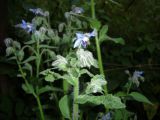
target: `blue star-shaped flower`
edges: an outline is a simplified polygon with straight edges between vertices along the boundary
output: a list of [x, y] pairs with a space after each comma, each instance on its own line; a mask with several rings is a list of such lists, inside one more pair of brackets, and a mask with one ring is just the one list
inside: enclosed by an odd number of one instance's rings
[[143, 73], [145, 72], [141, 71], [136, 71], [133, 73], [133, 77], [136, 78], [142, 77]]
[[89, 44], [89, 40], [91, 37], [95, 37], [97, 34], [95, 30], [93, 32], [89, 33], [83, 33], [85, 34], [81, 33], [76, 33], [76, 38], [73, 39], [73, 41], [75, 41], [73, 48], [74, 46], [74, 48], [79, 47], [87, 48], [85, 47]]
[[23, 29], [29, 33], [34, 31], [35, 30], [35, 26], [31, 23], [28, 23], [24, 20], [22, 20], [22, 23], [15, 26], [18, 27], [19, 27]]

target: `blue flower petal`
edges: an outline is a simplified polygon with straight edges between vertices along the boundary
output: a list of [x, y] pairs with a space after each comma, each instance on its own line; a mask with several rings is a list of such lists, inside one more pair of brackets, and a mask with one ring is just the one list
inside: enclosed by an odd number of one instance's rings
[[76, 39], [75, 43], [74, 44], [74, 48], [79, 47], [81, 44], [82, 40], [80, 39]]

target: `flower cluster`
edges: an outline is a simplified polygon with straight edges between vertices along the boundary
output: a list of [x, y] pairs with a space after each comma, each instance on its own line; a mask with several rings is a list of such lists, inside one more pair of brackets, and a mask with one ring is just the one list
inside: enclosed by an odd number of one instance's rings
[[94, 30], [90, 33], [83, 33], [85, 34], [81, 33], [76, 33], [76, 38], [75, 38], [72, 40], [76, 43], [74, 43], [74, 48], [78, 48], [77, 47], [79, 48], [84, 47], [82, 48], [86, 48], [87, 45], [90, 44], [89, 40], [91, 37], [95, 37], [97, 34], [96, 30]]

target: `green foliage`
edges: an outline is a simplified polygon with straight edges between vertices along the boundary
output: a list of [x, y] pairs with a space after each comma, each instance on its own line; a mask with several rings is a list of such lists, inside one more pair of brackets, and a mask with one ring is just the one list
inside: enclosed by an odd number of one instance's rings
[[140, 93], [136, 92], [132, 92], [128, 95], [134, 98], [132, 99], [135, 99], [137, 101], [150, 104], [152, 105], [152, 104], [145, 96]]
[[[75, 111], [80, 115], [79, 119], [85, 119], [94, 118], [99, 111], [94, 115], [94, 111], [89, 108], [87, 103], [91, 103], [95, 105], [104, 105], [105, 107], [113, 110], [112, 119], [119, 120], [136, 119], [138, 116], [130, 112], [136, 110], [136, 106], [132, 107], [127, 105], [127, 111], [125, 104], [131, 99], [141, 102], [153, 105], [142, 93], [132, 91], [143, 91], [148, 96], [151, 101], [160, 101], [157, 97], [159, 93], [159, 85], [157, 84], [159, 79], [159, 74], [156, 73], [159, 66], [159, 34], [158, 29], [160, 25], [158, 22], [159, 18], [160, 5], [158, 1], [154, 0], [126, 1], [121, 0], [117, 2], [116, 0], [98, 1], [94, 1], [96, 6], [96, 19], [90, 18], [90, 7], [92, 7], [88, 1], [80, 0], [69, 1], [67, 0], [60, 1], [56, 0], [54, 2], [50, 0], [46, 1], [33, 1], [29, 0], [21, 2], [20, 0], [14, 0], [9, 2], [9, 10], [10, 23], [12, 26], [22, 19], [21, 17], [33, 22], [37, 27], [36, 32], [29, 34], [24, 31], [20, 31], [12, 30], [18, 33], [18, 36], [13, 36], [14, 40], [8, 38], [6, 53], [9, 61], [16, 61], [18, 68], [14, 74], [18, 74], [24, 81], [22, 88], [27, 94], [32, 94], [36, 100], [40, 97], [40, 101], [50, 106], [52, 113], [50, 113], [46, 112], [45, 119], [58, 119], [62, 117], [59, 113], [59, 108], [64, 118], [71, 119], [71, 115], [76, 113]], [[82, 31], [84, 33], [90, 29], [90, 27], [97, 30], [97, 34], [96, 39], [99, 41], [102, 55], [104, 71], [104, 75], [100, 75], [97, 71], [98, 65], [100, 62], [96, 60], [96, 47], [94, 47], [94, 37], [87, 43], [90, 44], [89, 50], [79, 49], [73, 49], [73, 40], [75, 37], [75, 33]], [[145, 71], [145, 83], [136, 86], [127, 80], [122, 71], [131, 67], [131, 71], [135, 69], [141, 69]], [[38, 6], [50, 11], [50, 18], [37, 15], [31, 20], [31, 15], [28, 11], [29, 8], [35, 8], [32, 6]], [[34, 118], [27, 118], [22, 111], [24, 111], [25, 104], [24, 101], [16, 104], [16, 108], [15, 112], [20, 120]], [[72, 3], [76, 3], [76, 5], [83, 6], [85, 12], [82, 14], [75, 14], [70, 7]], [[147, 115], [150, 120], [156, 115], [156, 111], [159, 108], [157, 106], [153, 114]], [[0, 103], [0, 111], [8, 105], [12, 106], [7, 100], [4, 106]], [[6, 107], [3, 111], [5, 113], [11, 113], [11, 108]], [[110, 94], [106, 94], [105, 86], [109, 86], [109, 93], [115, 93], [114, 95]], [[46, 108], [39, 103], [39, 111], [42, 116], [42, 109]], [[49, 100], [50, 94], [54, 95], [53, 99]], [[5, 119], [10, 119], [12, 115], [8, 115]], [[150, 108], [145, 108], [148, 114]], [[87, 105], [87, 110], [83, 109]], [[37, 112], [37, 118], [39, 118], [39, 114]], [[32, 107], [35, 104], [30, 103]], [[51, 114], [56, 112], [55, 116]], [[12, 11], [16, 11], [13, 15]], [[8, 72], [9, 76], [11, 76], [10, 72]], [[105, 76], [107, 76], [107, 80], [106, 82]], [[26, 114], [30, 114], [28, 110]], [[29, 17], [25, 18], [27, 14]], [[153, 69], [151, 71], [147, 69]], [[82, 107], [76, 107], [82, 105]], [[23, 8], [21, 7], [23, 3]], [[76, 110], [72, 108], [77, 108]]]
[[70, 116], [69, 103], [68, 105], [69, 100], [68, 102], [68, 96], [66, 95], [62, 97], [59, 102], [59, 107], [63, 116], [66, 118], [70, 119], [71, 117]]
[[112, 95], [110, 94], [109, 94], [105, 96], [97, 96], [83, 95], [79, 95], [77, 99], [76, 98], [76, 102], [80, 104], [84, 104], [88, 102], [93, 104], [98, 105], [102, 104], [106, 107], [110, 109], [116, 109], [125, 108], [125, 104], [122, 103], [120, 98]]

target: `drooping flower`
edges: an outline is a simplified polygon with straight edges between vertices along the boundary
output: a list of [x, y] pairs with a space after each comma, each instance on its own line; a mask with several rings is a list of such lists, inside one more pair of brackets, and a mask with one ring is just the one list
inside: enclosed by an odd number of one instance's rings
[[22, 23], [15, 26], [15, 27], [19, 27], [23, 29], [29, 33], [34, 31], [35, 30], [35, 26], [31, 23], [28, 23], [24, 20], [22, 20]]
[[93, 31], [90, 33], [83, 33], [85, 34], [81, 33], [76, 33], [76, 38], [73, 39], [74, 42], [75, 40], [74, 47], [74, 48], [79, 47], [80, 48], [81, 47], [86, 48], [87, 45], [90, 44], [89, 40], [91, 37], [95, 37], [97, 34], [95, 29], [94, 31]]
[[76, 7], [74, 4], [72, 7], [72, 12], [76, 14], [80, 14], [84, 12], [84, 9], [80, 7]]
[[144, 79], [143, 74], [145, 72], [141, 71], [134, 71], [133, 75], [129, 77], [129, 79], [132, 83], [136, 84], [137, 87], [139, 87], [140, 81], [139, 81], [140, 79], [143, 83]]
[[38, 15], [45, 16], [45, 17], [49, 16], [49, 12], [48, 11], [44, 11], [40, 8], [36, 8], [38, 9], [29, 9], [29, 11], [30, 11], [36, 15]]
[[138, 78], [142, 77], [142, 76], [144, 72], [142, 71], [134, 71], [133, 76], [134, 78]]

